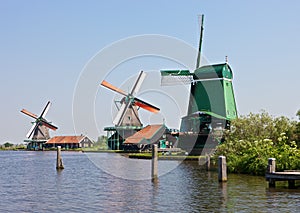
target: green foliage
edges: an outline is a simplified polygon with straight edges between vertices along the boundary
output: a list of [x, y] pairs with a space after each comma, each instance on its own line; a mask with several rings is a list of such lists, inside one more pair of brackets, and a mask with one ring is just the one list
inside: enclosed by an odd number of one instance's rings
[[7, 142], [3, 144], [5, 148], [11, 147], [15, 145], [14, 144]]
[[293, 137], [292, 139], [296, 141], [297, 145], [298, 146], [300, 147], [300, 110], [298, 110], [296, 114], [298, 117], [298, 119], [299, 121], [296, 123]]
[[258, 114], [250, 114], [247, 116], [243, 116], [237, 119], [232, 122], [232, 130], [225, 133], [225, 142], [217, 148], [216, 156], [223, 155], [227, 157], [227, 165], [230, 172], [251, 174], [258, 175], [264, 175], [266, 169], [268, 158], [272, 157], [276, 159], [276, 171], [285, 170], [300, 169], [300, 151], [295, 141], [291, 140], [295, 138], [297, 126], [297, 122], [292, 121], [285, 117], [274, 118], [265, 112]]
[[254, 141], [259, 140], [270, 139], [275, 142], [280, 136], [281, 133], [285, 133], [290, 138], [294, 133], [295, 127], [295, 123], [287, 118], [282, 116], [280, 117], [274, 118], [267, 113], [268, 112], [263, 111], [263, 112], [259, 114], [255, 114], [251, 113], [246, 116], [242, 116], [236, 120], [232, 121], [232, 130], [226, 133], [226, 139], [230, 141], [243, 140]]
[[296, 125], [292, 140], [296, 141], [298, 147], [300, 147], [300, 123], [299, 121]]
[[107, 141], [107, 137], [102, 135], [103, 136], [99, 136], [96, 143], [94, 145], [95, 148], [98, 149], [104, 150], [108, 149]]

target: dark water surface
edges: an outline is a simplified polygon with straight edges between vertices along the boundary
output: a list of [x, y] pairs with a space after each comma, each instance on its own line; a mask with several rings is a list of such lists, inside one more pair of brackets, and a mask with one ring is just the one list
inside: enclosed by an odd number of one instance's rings
[[[135, 177], [143, 177], [148, 174], [150, 161], [140, 160], [131, 161], [133, 165], [126, 163], [117, 164], [124, 158], [113, 154], [101, 153], [93, 153], [92, 158], [84, 153], [70, 152], [62, 152], [65, 169], [59, 172], [55, 170], [56, 152], [4, 151], [0, 151], [0, 212], [300, 212], [300, 189], [290, 190], [283, 187], [270, 190], [264, 178], [242, 175], [229, 175], [227, 183], [220, 184], [217, 180], [217, 173], [204, 171], [200, 169], [197, 162], [185, 162], [181, 163], [169, 161], [160, 161], [159, 174], [165, 173], [166, 168], [174, 168], [159, 177], [159, 182], [155, 185], [148, 179], [143, 178], [139, 180], [131, 178], [127, 179], [120, 175], [116, 175], [115, 172], [110, 173], [109, 168], [116, 167], [120, 174], [126, 175], [134, 173]], [[128, 167], [138, 168], [135, 172]], [[99, 161], [93, 163], [95, 159]]]

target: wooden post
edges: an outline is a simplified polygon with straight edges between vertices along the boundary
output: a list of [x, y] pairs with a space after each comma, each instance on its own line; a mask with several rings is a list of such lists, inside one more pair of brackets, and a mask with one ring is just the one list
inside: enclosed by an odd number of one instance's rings
[[209, 171], [210, 169], [210, 156], [208, 155], [206, 155], [206, 171]]
[[[267, 173], [275, 173], [276, 169], [276, 159], [274, 158], [269, 158], [268, 160]], [[275, 187], [275, 180], [274, 180], [270, 178], [269, 179], [269, 187]]]
[[276, 159], [274, 158], [269, 158], [268, 161], [267, 173], [275, 173], [276, 169]]
[[151, 176], [152, 182], [156, 182], [158, 178], [158, 149], [157, 144], [153, 144], [152, 147], [152, 165]]
[[56, 168], [57, 170], [64, 169], [63, 162], [62, 164], [61, 151], [61, 146], [57, 146], [57, 161]]
[[218, 176], [219, 182], [226, 182], [227, 180], [227, 172], [226, 157], [224, 156], [219, 156], [218, 161]]

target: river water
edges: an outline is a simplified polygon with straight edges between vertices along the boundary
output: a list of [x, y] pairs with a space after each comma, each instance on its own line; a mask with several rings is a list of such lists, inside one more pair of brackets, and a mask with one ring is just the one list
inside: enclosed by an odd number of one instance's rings
[[292, 190], [283, 186], [270, 190], [264, 178], [244, 175], [237, 175], [229, 174], [227, 183], [218, 183], [217, 172], [207, 172], [201, 169], [197, 162], [187, 162], [159, 161], [159, 183], [151, 183], [150, 178], [150, 160], [136, 160], [128, 159], [116, 154], [100, 153], [87, 154], [76, 152], [63, 152], [62, 156], [65, 169], [61, 171], [56, 171], [56, 152], [5, 151], [0, 151], [0, 212], [300, 212], [300, 189]]

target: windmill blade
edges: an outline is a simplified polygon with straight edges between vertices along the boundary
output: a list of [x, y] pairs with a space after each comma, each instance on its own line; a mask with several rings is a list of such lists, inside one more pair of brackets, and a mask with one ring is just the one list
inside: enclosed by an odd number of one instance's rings
[[120, 124], [120, 118], [121, 120], [122, 113], [124, 110], [126, 106], [126, 104], [124, 103], [122, 103], [120, 108], [114, 120], [113, 119], [113, 123], [114, 125], [118, 125], [119, 122]]
[[146, 76], [146, 73], [142, 72], [144, 71], [141, 71], [134, 85], [130, 94], [134, 96], [135, 95], [137, 94], [140, 89], [141, 86]]
[[116, 87], [104, 80], [101, 82], [101, 85], [107, 88], [116, 92], [125, 96], [129, 95], [124, 91]]
[[48, 122], [44, 120], [42, 120], [41, 123], [45, 126], [55, 131], [56, 130], [59, 128], [55, 126]]
[[27, 133], [26, 137], [30, 139], [32, 135], [38, 126], [39, 124], [39, 122], [35, 122], [37, 123], [34, 123], [28, 133]]
[[134, 98], [134, 104], [142, 108], [151, 112], [156, 113], [160, 111], [161, 110], [157, 107], [146, 102], [141, 100], [142, 99]]
[[131, 99], [130, 101], [129, 99], [125, 106], [124, 110], [120, 110], [121, 114], [120, 120], [119, 121], [117, 125], [120, 126], [125, 116], [127, 111], [130, 106], [131, 105], [132, 105]]
[[22, 109], [21, 112], [35, 119], [38, 119], [37, 115], [34, 114], [30, 112], [25, 109]]
[[48, 101], [45, 107], [40, 116], [40, 117], [44, 118], [47, 113], [49, 109], [51, 104], [50, 101]]
[[117, 125], [118, 127], [122, 122], [122, 116], [124, 119], [124, 115], [122, 114], [125, 114], [127, 109], [126, 108], [130, 107], [129, 106], [129, 104], [128, 107], [126, 107], [127, 105], [125, 102], [123, 103], [122, 103], [120, 108], [113, 122], [113, 124]]

